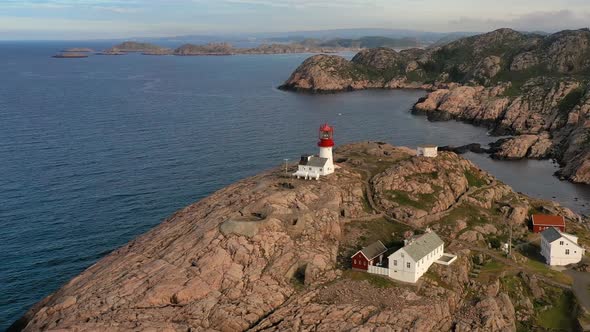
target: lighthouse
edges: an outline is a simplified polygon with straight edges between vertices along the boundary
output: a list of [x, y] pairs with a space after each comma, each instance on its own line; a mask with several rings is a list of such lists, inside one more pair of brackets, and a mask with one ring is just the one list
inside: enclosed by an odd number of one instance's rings
[[319, 128], [319, 140], [317, 144], [319, 148], [319, 156], [307, 155], [301, 156], [297, 172], [293, 173], [293, 176], [299, 178], [319, 180], [319, 176], [325, 176], [334, 173], [333, 153], [332, 150], [335, 144], [333, 139], [334, 129], [326, 123]]
[[332, 150], [335, 144], [333, 139], [334, 129], [326, 123], [320, 127], [319, 132], [319, 139], [318, 146], [320, 150], [319, 153], [319, 157], [328, 159], [326, 163], [326, 167], [327, 167], [325, 175], [330, 174], [334, 172], [333, 155]]

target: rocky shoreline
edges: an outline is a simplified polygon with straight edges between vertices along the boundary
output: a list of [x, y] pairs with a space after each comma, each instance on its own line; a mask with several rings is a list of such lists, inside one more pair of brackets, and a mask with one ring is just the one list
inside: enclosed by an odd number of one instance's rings
[[[339, 146], [334, 153], [339, 167], [336, 173], [317, 181], [297, 180], [286, 176], [282, 167], [238, 182], [174, 214], [159, 226], [105, 257], [33, 307], [11, 327], [10, 331], [67, 330], [207, 330], [214, 331], [357, 330], [376, 331], [393, 326], [400, 330], [439, 331], [511, 331], [541, 326], [543, 311], [556, 305], [563, 294], [571, 294], [567, 275], [547, 269], [530, 269], [525, 262], [536, 259], [517, 252], [513, 261], [502, 258], [501, 251], [489, 247], [511, 233], [515, 241], [527, 242], [527, 214], [531, 211], [560, 214], [567, 218], [569, 231], [575, 231], [586, 246], [590, 238], [587, 220], [555, 203], [537, 200], [515, 192], [470, 162], [451, 152], [441, 152], [437, 158], [415, 157], [416, 151], [375, 142]], [[381, 240], [391, 246], [399, 244], [407, 233], [423, 231], [428, 226], [444, 238], [446, 250], [460, 256], [450, 267], [433, 266], [417, 287], [350, 270], [350, 254], [372, 241]], [[577, 318], [568, 316], [567, 321], [574, 324]]]
[[547, 36], [524, 34], [508, 29], [502, 29], [486, 34], [462, 39], [443, 46], [425, 50], [413, 49], [398, 52], [382, 48], [361, 51], [350, 61], [338, 56], [316, 55], [303, 62], [280, 88], [297, 92], [329, 93], [367, 89], [423, 89], [430, 93], [416, 103], [412, 110], [414, 114], [424, 114], [432, 121], [458, 120], [489, 128], [492, 135], [513, 135], [513, 138], [499, 142], [493, 157], [501, 159], [556, 159], [560, 165], [559, 176], [572, 182], [590, 184], [590, 84], [590, 29], [566, 31]]

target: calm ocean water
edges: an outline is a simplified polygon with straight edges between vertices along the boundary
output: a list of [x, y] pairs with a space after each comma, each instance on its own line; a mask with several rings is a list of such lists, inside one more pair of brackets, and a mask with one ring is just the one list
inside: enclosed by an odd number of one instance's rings
[[[87, 46], [83, 43], [0, 43], [0, 228], [0, 330], [5, 329], [29, 307], [106, 254], [154, 226], [171, 213], [235, 181], [281, 164], [285, 157], [295, 161], [301, 153], [315, 152], [316, 128], [326, 120], [335, 126], [337, 144], [365, 140], [382, 140], [398, 145], [414, 146], [421, 143], [456, 144], [493, 141], [483, 129], [456, 122], [432, 123], [407, 112], [424, 91], [371, 91], [316, 96], [283, 92], [275, 89], [309, 55], [289, 55], [210, 57], [95, 56], [85, 59], [55, 59], [48, 57], [65, 46]], [[469, 158], [518, 190], [536, 196], [557, 199], [582, 212], [590, 201], [589, 188], [559, 181], [550, 175], [556, 170], [551, 163], [534, 161], [500, 162], [470, 153]], [[108, 45], [88, 45], [100, 48]]]

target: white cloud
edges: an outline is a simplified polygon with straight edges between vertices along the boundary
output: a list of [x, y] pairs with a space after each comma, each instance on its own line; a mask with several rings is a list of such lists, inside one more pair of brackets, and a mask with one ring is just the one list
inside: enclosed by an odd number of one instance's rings
[[550, 32], [567, 29], [588, 27], [590, 23], [590, 12], [581, 12], [575, 13], [569, 10], [558, 10], [560, 11], [542, 12], [534, 12], [518, 16], [509, 17], [505, 19], [484, 19], [468, 17], [462, 17], [458, 19], [450, 21], [450, 24], [458, 29], [486, 31], [504, 27], [508, 27], [519, 30], [531, 31], [538, 30]]

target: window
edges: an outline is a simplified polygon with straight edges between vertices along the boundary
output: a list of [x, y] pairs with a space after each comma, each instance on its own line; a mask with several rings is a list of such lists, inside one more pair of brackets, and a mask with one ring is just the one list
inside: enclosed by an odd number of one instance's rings
[[320, 172], [323, 172], [323, 168], [320, 168]]
[[394, 266], [397, 266], [397, 260], [394, 260], [393, 263]]
[[559, 245], [560, 243], [560, 245], [564, 245], [564, 241], [560, 241]]
[[570, 254], [570, 250], [568, 249], [566, 249], [565, 252], [566, 255], [569, 255]]
[[407, 266], [408, 269], [411, 268], [411, 265], [408, 261]]
[[357, 264], [357, 260], [355, 258], [354, 263], [355, 264]]

